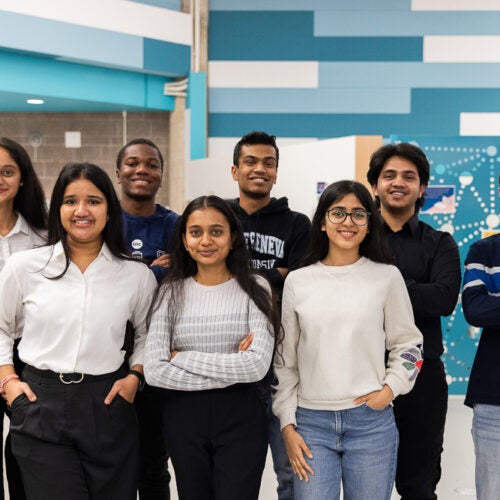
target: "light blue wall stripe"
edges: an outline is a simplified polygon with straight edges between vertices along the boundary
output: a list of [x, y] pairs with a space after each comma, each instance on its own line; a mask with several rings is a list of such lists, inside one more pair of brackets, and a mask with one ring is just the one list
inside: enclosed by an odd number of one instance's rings
[[[69, 63], [11, 53], [0, 53], [0, 91], [19, 93], [35, 94], [55, 97], [59, 99], [73, 99], [116, 104], [124, 106], [124, 110], [128, 106], [165, 110], [171, 110], [175, 107], [173, 98], [163, 95], [163, 85], [168, 79], [156, 76]], [[152, 95], [147, 94], [152, 91]]]
[[210, 0], [210, 11], [257, 11], [306, 10], [310, 11], [319, 9], [324, 10], [368, 10], [372, 11], [385, 10], [393, 10], [411, 11], [411, 0], [252, 0], [251, 2], [247, 0]]
[[173, 10], [180, 11], [181, 9], [181, 0], [132, 0], [138, 3], [146, 4], [163, 8]]
[[190, 156], [191, 160], [206, 158], [207, 146], [207, 81], [205, 73], [189, 73], [188, 97], [187, 104], [190, 110]]
[[385, 62], [319, 62], [319, 87], [345, 88], [350, 89], [371, 87], [378, 88], [404, 87], [435, 88], [439, 87], [456, 88], [474, 87], [479, 88], [498, 88], [500, 80], [500, 64], [496, 64], [436, 63], [404, 62], [399, 63]]
[[0, 11], [0, 24], [2, 28], [0, 43], [2, 47], [54, 56], [60, 56], [64, 58], [127, 68], [136, 70], [143, 68], [143, 38], [139, 37], [48, 20]]
[[377, 12], [370, 10], [360, 12], [317, 10], [314, 14], [314, 36], [403, 36], [442, 35], [499, 35], [500, 12], [382, 12]]
[[410, 113], [410, 88], [363, 88], [351, 89], [347, 88], [337, 89], [224, 89], [218, 88], [209, 90], [209, 109], [211, 113], [317, 113], [321, 114], [340, 113]]

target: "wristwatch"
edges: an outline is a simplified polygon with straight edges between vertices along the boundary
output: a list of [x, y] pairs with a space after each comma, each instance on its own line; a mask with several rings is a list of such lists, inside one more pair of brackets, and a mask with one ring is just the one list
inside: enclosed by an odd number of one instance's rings
[[131, 374], [135, 376], [139, 379], [139, 382], [138, 391], [140, 391], [144, 388], [145, 384], [145, 378], [143, 374], [137, 370], [131, 369], [130, 369], [128, 373], [129, 375]]

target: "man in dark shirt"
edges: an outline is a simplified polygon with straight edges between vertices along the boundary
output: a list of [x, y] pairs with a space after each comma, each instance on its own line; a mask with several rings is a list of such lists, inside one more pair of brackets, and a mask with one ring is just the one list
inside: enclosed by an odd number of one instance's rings
[[[298, 267], [308, 245], [310, 236], [310, 220], [304, 215], [289, 209], [287, 197], [277, 199], [271, 196], [272, 187], [276, 184], [279, 155], [275, 137], [263, 132], [254, 131], [242, 137], [235, 147], [233, 156], [232, 177], [238, 184], [240, 197], [229, 202], [241, 220], [247, 246], [251, 253], [251, 266], [265, 275], [280, 298], [287, 272]], [[278, 480], [278, 500], [293, 500], [293, 475], [281, 434], [279, 420], [271, 412], [271, 394], [272, 370], [258, 386], [266, 408], [269, 427], [269, 439], [273, 460], [274, 469]]]
[[402, 143], [384, 145], [372, 155], [367, 177], [380, 208], [380, 212], [384, 220], [384, 228], [392, 255], [405, 280], [411, 301], [417, 327], [421, 330], [424, 338], [424, 363], [413, 390], [407, 395], [398, 397], [394, 402], [394, 410], [400, 437], [396, 478], [396, 487], [403, 500], [428, 500], [437, 498], [435, 491], [441, 475], [441, 457], [447, 408], [448, 390], [443, 363], [440, 358], [443, 351], [441, 317], [452, 314], [457, 301], [461, 279], [460, 261], [457, 245], [450, 234], [436, 230], [418, 219], [418, 212], [424, 201], [424, 192], [429, 180], [429, 163], [424, 153], [414, 145]]
[[[157, 281], [161, 280], [169, 263], [169, 248], [174, 227], [179, 215], [156, 203], [156, 196], [161, 186], [164, 164], [163, 157], [157, 146], [148, 139], [138, 138], [130, 141], [119, 151], [116, 161], [116, 175], [121, 188], [121, 203], [125, 245], [132, 256], [147, 263], [154, 273]], [[142, 390], [136, 394], [135, 405], [138, 418], [140, 437], [140, 458], [138, 487], [140, 500], [166, 500], [170, 499], [168, 462], [169, 454], [162, 437], [163, 429], [163, 390], [146, 384]], [[128, 328], [127, 341], [132, 342], [133, 332]]]
[[500, 367], [499, 363], [500, 349], [500, 234], [496, 234], [475, 242], [470, 248], [466, 258], [462, 297], [463, 311], [468, 322], [472, 325], [483, 328], [471, 372], [465, 400], [465, 404], [473, 408], [472, 432], [475, 454], [475, 477], [477, 500], [487, 500], [498, 498], [500, 489]]

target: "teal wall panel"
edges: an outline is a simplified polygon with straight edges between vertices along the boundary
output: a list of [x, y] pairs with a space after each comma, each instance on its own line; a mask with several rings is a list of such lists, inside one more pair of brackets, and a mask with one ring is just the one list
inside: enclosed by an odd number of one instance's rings
[[[500, 139], [496, 137], [452, 137], [411, 135], [407, 136], [398, 135], [391, 137], [391, 141], [413, 142], [421, 147], [429, 158], [431, 169], [431, 177], [430, 186], [453, 186], [455, 190], [455, 211], [447, 214], [421, 214], [419, 218], [438, 229], [445, 225], [450, 225], [453, 229], [453, 236], [458, 245], [462, 264], [472, 243], [482, 237], [482, 231], [490, 229], [488, 223], [488, 215], [500, 214], [500, 199], [497, 193], [497, 181], [500, 168]], [[451, 316], [442, 319], [443, 338], [445, 347], [443, 358], [448, 376], [450, 394], [464, 394], [480, 334], [465, 321], [460, 300]], [[490, 227], [498, 230], [500, 227]]]

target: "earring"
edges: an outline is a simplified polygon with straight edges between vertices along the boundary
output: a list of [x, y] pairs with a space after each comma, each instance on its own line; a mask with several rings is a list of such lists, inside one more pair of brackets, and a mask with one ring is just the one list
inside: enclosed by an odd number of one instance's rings
[[21, 180], [20, 185], [20, 187], [24, 186], [24, 184]]
[[109, 222], [110, 219], [108, 215], [106, 218], [106, 222]]

